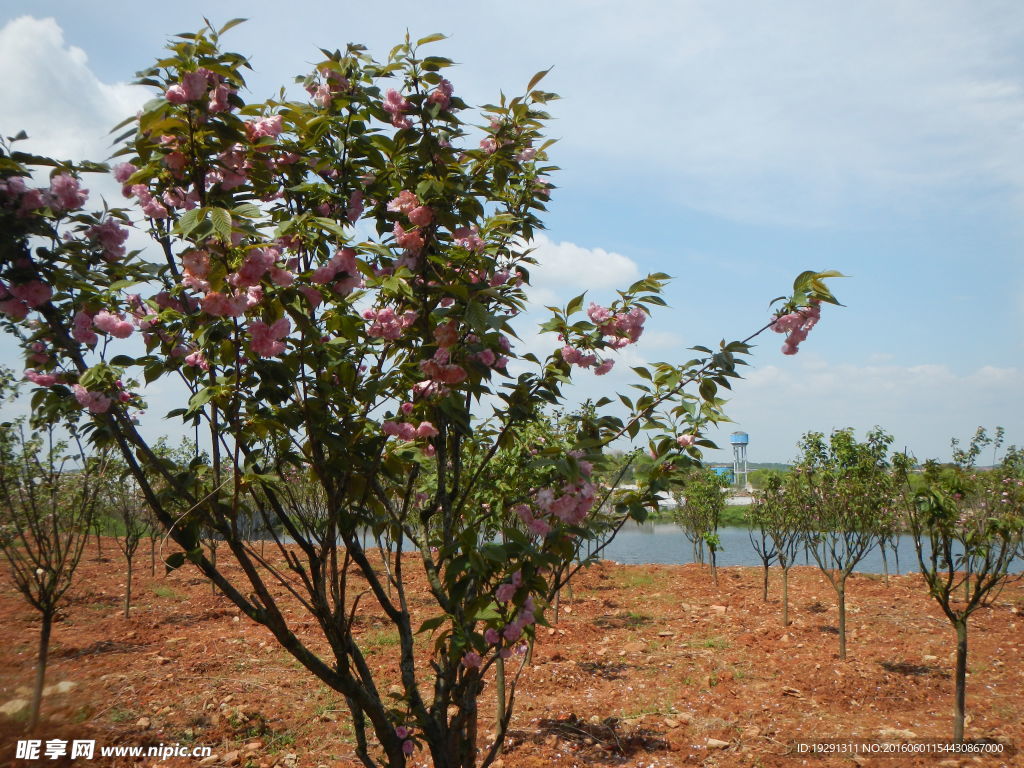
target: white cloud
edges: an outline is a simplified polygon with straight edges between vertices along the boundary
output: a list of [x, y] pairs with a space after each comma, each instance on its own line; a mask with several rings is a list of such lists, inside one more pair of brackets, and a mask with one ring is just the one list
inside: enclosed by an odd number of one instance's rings
[[25, 16], [9, 21], [0, 32], [0, 70], [5, 74], [0, 80], [0, 101], [4, 106], [2, 132], [8, 136], [25, 129], [32, 140], [21, 145], [26, 151], [67, 159], [103, 160], [110, 152], [109, 130], [124, 118], [138, 110], [147, 97], [145, 89], [121, 83], [110, 84], [102, 82], [91, 71], [85, 52], [79, 48], [67, 45], [60, 27], [53, 18], [40, 19]]
[[541, 233], [533, 241], [534, 250], [533, 255], [539, 262], [531, 271], [530, 301], [538, 305], [546, 305], [565, 301], [584, 291], [610, 293], [616, 289], [624, 289], [640, 277], [639, 268], [633, 260], [619, 253], [606, 251], [601, 248], [586, 248], [571, 242], [554, 242]]
[[[756, 4], [725, 1], [716, 4], [641, 2], [624, 15], [610, 5], [583, 17], [577, 36], [590, 42], [569, 65], [574, 90], [559, 110], [568, 144], [593, 158], [577, 164], [588, 183], [621, 178], [623, 167], [632, 166], [646, 188], [670, 180], [680, 203], [736, 217], [809, 224], [842, 219], [851, 204], [874, 210], [931, 202], [965, 184], [1007, 190], [1024, 200], [1024, 83], [1019, 42], [1024, 20], [1020, 5], [985, 2], [891, 2], [828, 3], [784, 2]], [[621, 68], [622, 58], [640, 56], [650, 77], [636, 78], [637, 67]], [[620, 53], [599, 58], [591, 53], [606, 46]]]

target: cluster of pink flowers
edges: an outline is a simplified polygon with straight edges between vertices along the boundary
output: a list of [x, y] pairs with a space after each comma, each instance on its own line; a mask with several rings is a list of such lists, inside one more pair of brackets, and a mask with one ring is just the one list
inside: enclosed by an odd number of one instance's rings
[[[341, 248], [333, 255], [329, 261], [314, 271], [310, 278], [313, 283], [324, 285], [330, 285], [335, 293], [341, 296], [345, 296], [363, 285], [363, 280], [359, 273], [356, 262], [356, 251], [351, 248]], [[308, 292], [304, 291], [305, 294], [315, 306], [319, 304], [319, 293], [315, 302]], [[345, 274], [344, 278], [338, 279], [341, 274]]]
[[[521, 609], [514, 620], [506, 625], [499, 631], [494, 628], [489, 628], [485, 633], [485, 640], [490, 644], [498, 644], [501, 636], [511, 644], [520, 638], [524, 629], [535, 622], [535, 615], [536, 607], [532, 596], [527, 596]], [[523, 586], [523, 579], [521, 570], [517, 570], [512, 576], [510, 581], [500, 585], [495, 592], [495, 599], [500, 603], [508, 603], [512, 601], [516, 593]]]
[[124, 257], [126, 250], [124, 245], [129, 235], [128, 229], [124, 227], [115, 219], [107, 216], [100, 224], [89, 227], [88, 235], [103, 247], [103, 257], [109, 261], [117, 261]]
[[391, 115], [391, 122], [394, 127], [401, 129], [406, 129], [411, 128], [411, 122], [405, 115], [411, 108], [411, 104], [394, 89], [388, 89], [383, 104], [383, 109]]
[[171, 85], [164, 94], [168, 102], [180, 105], [203, 100], [209, 95], [207, 110], [211, 113], [225, 112], [230, 110], [229, 96], [236, 91], [230, 86], [218, 75], [204, 68], [200, 68], [193, 72], [183, 73], [179, 84]]
[[432, 103], [437, 104], [443, 110], [447, 110], [450, 104], [450, 101], [453, 94], [453, 87], [450, 81], [446, 79], [442, 79], [436, 87], [428, 96], [428, 100]]
[[604, 375], [610, 371], [614, 365], [614, 360], [607, 358], [602, 360], [600, 364], [597, 363], [597, 355], [593, 353], [585, 353], [569, 345], [565, 345], [562, 349], [562, 356], [565, 361], [571, 365], [576, 365], [583, 368], [595, 367], [595, 375]]
[[787, 337], [782, 347], [783, 354], [792, 355], [797, 354], [799, 344], [805, 340], [808, 334], [820, 320], [820, 301], [812, 298], [808, 307], [777, 317], [770, 328], [777, 333], [786, 333]]
[[268, 275], [273, 283], [280, 286], [287, 286], [292, 284], [295, 278], [292, 272], [276, 265], [276, 262], [281, 255], [279, 249], [269, 248], [252, 248], [246, 255], [241, 265], [235, 273], [229, 277], [228, 282], [237, 288], [248, 288], [259, 285], [264, 275]]
[[81, 187], [80, 181], [69, 173], [60, 173], [51, 178], [49, 189], [29, 188], [22, 177], [14, 176], [0, 180], [0, 197], [9, 208], [17, 207], [17, 212], [20, 217], [47, 206], [56, 213], [78, 210], [84, 205], [88, 197], [88, 190]]
[[383, 432], [387, 435], [396, 437], [402, 440], [409, 442], [419, 439], [428, 439], [438, 435], [438, 430], [430, 421], [425, 421], [421, 422], [417, 425], [407, 422], [397, 422], [388, 420], [382, 423], [381, 427]]
[[534, 501], [537, 508], [547, 515], [552, 515], [567, 524], [574, 525], [582, 522], [594, 505], [596, 498], [596, 487], [587, 480], [563, 484], [560, 495], [556, 496], [554, 490], [550, 488], [541, 489], [535, 496]]
[[246, 292], [228, 293], [213, 291], [206, 294], [201, 302], [202, 310], [213, 317], [238, 317], [259, 304], [263, 296], [262, 289], [258, 286], [249, 288]]
[[483, 239], [479, 235], [479, 228], [476, 224], [469, 227], [462, 227], [455, 229], [452, 233], [456, 245], [468, 251], [479, 253], [483, 251], [486, 245]]
[[305, 88], [317, 105], [327, 108], [335, 96], [348, 90], [350, 86], [349, 80], [338, 72], [327, 68], [322, 68], [318, 71], [323, 80], [319, 85], [311, 84]]
[[79, 310], [74, 317], [72, 325], [72, 337], [79, 342], [91, 346], [95, 345], [98, 341], [98, 337], [92, 328], [93, 319], [91, 315], [84, 310]]
[[111, 336], [121, 339], [128, 338], [132, 333], [134, 329], [133, 323], [125, 318], [124, 314], [114, 314], [105, 310], [101, 310], [93, 316], [92, 323], [95, 328]]
[[138, 202], [143, 213], [147, 216], [154, 219], [163, 219], [169, 216], [168, 210], [161, 201], [152, 195], [147, 184], [136, 184], [129, 187], [126, 196], [135, 197]]
[[268, 117], [256, 119], [245, 124], [247, 136], [251, 142], [256, 142], [263, 138], [276, 138], [283, 131], [283, 118], [280, 114]]
[[24, 378], [39, 386], [46, 387], [51, 386], [57, 382], [58, 378], [55, 374], [45, 373], [32, 369], [26, 369], [24, 372]]
[[288, 318], [283, 317], [269, 325], [262, 321], [254, 321], [249, 325], [250, 346], [254, 353], [262, 357], [270, 357], [279, 355], [284, 351], [285, 345], [283, 338], [291, 331], [291, 324]]
[[49, 286], [39, 280], [29, 280], [28, 282], [6, 285], [0, 282], [0, 312], [16, 320], [24, 319], [27, 315], [29, 310], [40, 306], [50, 300], [53, 292]]
[[409, 327], [418, 317], [416, 311], [408, 310], [399, 315], [391, 307], [385, 307], [378, 310], [369, 309], [363, 312], [364, 319], [372, 321], [366, 332], [371, 337], [392, 340], [400, 338], [405, 329]]
[[637, 342], [643, 333], [646, 314], [640, 307], [633, 307], [627, 312], [612, 314], [611, 310], [592, 302], [588, 310], [588, 316], [598, 327], [604, 337], [605, 343], [616, 349], [620, 349], [632, 343]]
[[446, 385], [456, 385], [466, 380], [467, 374], [462, 366], [450, 362], [451, 355], [449, 349], [442, 347], [435, 352], [432, 358], [420, 362], [419, 366], [424, 375], [438, 383]]
[[107, 412], [112, 402], [111, 398], [101, 393], [87, 390], [79, 384], [75, 384], [72, 389], [76, 399], [79, 404], [93, 414], [101, 414]]

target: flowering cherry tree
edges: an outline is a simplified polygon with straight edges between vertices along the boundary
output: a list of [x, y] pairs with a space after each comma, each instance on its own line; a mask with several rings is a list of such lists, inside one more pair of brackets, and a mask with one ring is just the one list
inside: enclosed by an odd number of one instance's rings
[[[79, 417], [94, 443], [117, 446], [153, 512], [183, 550], [169, 564], [193, 563], [252, 620], [261, 624], [312, 674], [343, 695], [351, 712], [359, 760], [401, 767], [420, 748], [439, 766], [485, 766], [495, 758], [511, 716], [516, 676], [504, 689], [498, 734], [477, 754], [478, 699], [492, 667], [527, 642], [584, 544], [609, 530], [594, 512], [611, 493], [592, 473], [610, 441], [644, 435], [654, 458], [637, 488], [610, 505], [621, 520], [642, 517], [668, 486], [669, 468], [698, 463], [706, 426], [724, 418], [719, 390], [730, 385], [752, 338], [697, 350], [694, 360], [636, 368], [639, 392], [610, 414], [604, 397], [571, 440], [531, 452], [531, 427], [562, 395], [577, 368], [607, 374], [617, 351], [638, 341], [667, 277], [658, 273], [637, 281], [606, 307], [578, 297], [554, 310], [544, 329], [559, 338], [546, 358], [516, 351], [514, 323], [526, 305], [533, 236], [553, 188], [542, 124], [549, 95], [534, 76], [523, 95], [483, 107], [477, 127], [446, 73], [451, 61], [419, 51], [440, 36], [402, 42], [380, 63], [358, 45], [331, 52], [299, 83], [309, 97], [247, 102], [242, 97], [247, 60], [219, 47], [223, 28], [178, 37], [138, 82], [153, 89], [153, 100], [121, 126], [113, 171], [127, 202], [87, 213], [84, 174], [107, 168], [31, 157], [9, 140], [0, 156], [0, 311], [25, 350], [36, 418]], [[168, 414], [203, 432], [210, 463], [183, 468], [155, 452], [136, 428], [146, 409], [143, 383], [175, 378], [188, 389], [188, 401]], [[393, 667], [401, 695], [386, 697], [354, 630], [362, 595], [374, 603], [399, 634]], [[822, 281], [835, 273], [807, 272], [767, 326], [788, 333], [793, 350], [817, 316], [819, 302], [836, 302]], [[492, 460], [513, 450], [523, 457], [523, 477], [538, 478], [497, 498], [484, 487]], [[222, 539], [245, 578], [233, 582], [203, 552], [203, 529]], [[428, 586], [430, 616], [414, 625], [409, 589], [414, 571]], [[243, 535], [255, 517], [274, 538], [282, 558], [273, 561]], [[294, 634], [297, 613], [311, 616], [322, 637], [315, 645]], [[132, 228], [149, 234], [156, 249], [127, 251]], [[367, 530], [384, 551], [373, 558], [361, 539]], [[429, 653], [415, 643], [418, 633], [431, 636]], [[49, 166], [49, 180], [31, 176]]]

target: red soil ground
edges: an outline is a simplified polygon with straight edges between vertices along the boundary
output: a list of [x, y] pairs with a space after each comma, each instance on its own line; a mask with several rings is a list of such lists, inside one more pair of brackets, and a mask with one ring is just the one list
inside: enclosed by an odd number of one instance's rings
[[[814, 766], [1023, 766], [1024, 754], [977, 757], [941, 754], [913, 757], [800, 756], [793, 753], [793, 742], [823, 739], [901, 741], [951, 736], [953, 631], [917, 576], [853, 576], [848, 586], [849, 659], [839, 661], [835, 593], [816, 568], [794, 568], [791, 578], [791, 627], [781, 627], [778, 576], [773, 572], [770, 601], [762, 602], [759, 569], [721, 568], [717, 588], [700, 566], [622, 566], [606, 562], [581, 573], [552, 628], [540, 627], [534, 655], [521, 680], [512, 728], [499, 768], [539, 768], [581, 766]], [[136, 570], [136, 599], [130, 618], [121, 615], [124, 566], [110, 540], [100, 561], [92, 542], [60, 621], [55, 626], [47, 684], [73, 683], [45, 697], [40, 738], [94, 738], [98, 745], [177, 744], [210, 747], [216, 758], [77, 759], [73, 765], [234, 766], [304, 768], [355, 766], [352, 736], [342, 700], [299, 667], [262, 628], [250, 622], [191, 568], [151, 578], [145, 556]], [[967, 737], [1024, 749], [1024, 583], [1016, 581], [971, 619]], [[0, 578], [0, 706], [25, 698], [33, 677], [38, 620], [4, 576]], [[388, 689], [393, 680], [395, 637], [383, 621], [369, 614], [360, 622], [361, 642]], [[68, 765], [60, 760], [16, 761], [14, 741], [24, 737], [24, 713], [0, 714], [0, 765]], [[483, 691], [484, 733], [493, 715], [492, 693]], [[298, 620], [297, 634], [314, 637], [313, 622]], [[428, 765], [426, 752], [417, 752], [416, 765]], [[429, 605], [419, 601], [425, 619]]]

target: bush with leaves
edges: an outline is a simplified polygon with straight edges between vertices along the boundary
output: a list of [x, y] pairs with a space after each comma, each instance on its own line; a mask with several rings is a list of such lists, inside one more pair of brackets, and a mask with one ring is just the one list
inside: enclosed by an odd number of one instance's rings
[[[763, 531], [772, 543], [782, 574], [782, 626], [789, 626], [788, 576], [797, 556], [804, 547], [807, 534], [805, 515], [800, 499], [799, 475], [772, 474], [766, 478], [763, 489], [755, 493], [755, 499], [750, 512], [751, 525]], [[765, 589], [767, 589], [767, 572], [765, 578]]]
[[[659, 273], [635, 282], [606, 307], [575, 297], [542, 327], [560, 339], [545, 359], [515, 351], [515, 321], [526, 305], [533, 237], [551, 192], [544, 106], [555, 97], [531, 81], [523, 95], [483, 107], [474, 129], [446, 71], [451, 61], [419, 50], [441, 36], [401, 43], [380, 63], [358, 45], [331, 52], [300, 82], [309, 99], [243, 100], [245, 58], [220, 49], [221, 32], [209, 28], [171, 40], [168, 54], [139, 78], [155, 95], [139, 115], [123, 122], [114, 171], [131, 203], [86, 213], [82, 174], [103, 168], [33, 157], [6, 145], [0, 155], [0, 309], [29, 356], [35, 417], [79, 416], [96, 445], [116, 445], [160, 522], [192, 561], [251, 619], [263, 625], [311, 673], [344, 696], [352, 715], [357, 757], [366, 765], [402, 766], [422, 746], [438, 768], [490, 763], [498, 753], [511, 711], [512, 686], [494, 743], [477, 755], [477, 700], [492, 666], [526, 640], [579, 552], [608, 526], [591, 514], [603, 497], [592, 476], [594, 463], [613, 440], [645, 434], [655, 461], [613, 511], [641, 519], [669, 486], [669, 466], [699, 462], [700, 430], [723, 418], [719, 388], [730, 385], [755, 333], [686, 362], [637, 367], [639, 395], [620, 398], [627, 415], [608, 414], [611, 398], [601, 398], [588, 428], [544, 461], [543, 479], [502, 501], [518, 509], [514, 520], [483, 500], [481, 485], [500, 449], [523, 439], [545, 406], [558, 406], [576, 368], [606, 374], [617, 350], [636, 342], [667, 278]], [[189, 402], [169, 414], [201, 432], [210, 462], [183, 467], [155, 452], [134, 424], [145, 406], [141, 384], [177, 378], [189, 391]], [[399, 635], [393, 662], [402, 696], [388, 699], [352, 626], [363, 588], [353, 586], [354, 575]], [[836, 273], [805, 272], [767, 326], [788, 334], [787, 351], [793, 352], [831, 295], [823, 280]], [[234, 582], [201, 547], [203, 529], [213, 530], [241, 569]], [[254, 515], [276, 538], [283, 559], [272, 563], [243, 534]], [[432, 608], [418, 628], [410, 607], [409, 572], [424, 575]], [[300, 611], [284, 611], [280, 589], [313, 620], [324, 642], [308, 643], [293, 632]], [[149, 233], [159, 258], [126, 251], [127, 226]], [[366, 529], [387, 545], [388, 569], [378, 568], [360, 539]], [[319, 512], [310, 518], [290, 489], [315, 485]], [[433, 633], [429, 659], [417, 657], [416, 632]], [[35, 187], [30, 174], [51, 166], [49, 183]], [[141, 334], [144, 353], [120, 340]], [[369, 727], [381, 752], [372, 755]]]
[[930, 592], [954, 628], [957, 638], [954, 678], [955, 682], [953, 739], [959, 742], [964, 740], [969, 619], [1006, 581], [1016, 551], [1021, 544], [1024, 531], [1024, 453], [1013, 447], [1008, 449], [1002, 462], [990, 470], [979, 470], [974, 463], [988, 443], [986, 431], [980, 428], [966, 450], [957, 449], [957, 441], [953, 441], [955, 465], [944, 469], [933, 461], [926, 462], [923, 476], [924, 485], [910, 483], [911, 460], [902, 456], [898, 466], [904, 479], [903, 511], [907, 528], [913, 537], [919, 565]]
[[70, 443], [58, 440], [58, 428], [53, 424], [36, 431], [27, 431], [23, 422], [0, 424], [0, 546], [15, 587], [39, 615], [40, 625], [36, 673], [32, 694], [28, 727], [31, 731], [38, 724], [53, 623], [64, 597], [71, 585], [88, 537], [91, 523], [96, 514], [101, 490], [109, 480], [105, 458], [87, 454], [77, 434], [72, 436]]
[[846, 659], [846, 583], [851, 573], [890, 528], [896, 507], [897, 487], [890, 469], [888, 450], [893, 438], [877, 427], [868, 433], [864, 442], [857, 442], [852, 429], [835, 430], [827, 441], [822, 433], [808, 432], [801, 441], [802, 456], [787, 479], [784, 495], [785, 503], [793, 506], [805, 535], [806, 546], [837, 594], [838, 610], [839, 658]]
[[710, 469], [700, 467], [691, 469], [681, 474], [675, 495], [676, 506], [673, 512], [673, 518], [693, 546], [695, 562], [704, 562], [704, 548], [707, 547], [713, 583], [718, 584], [716, 556], [720, 546], [718, 531], [720, 518], [725, 506], [725, 493], [729, 482], [721, 475]]

